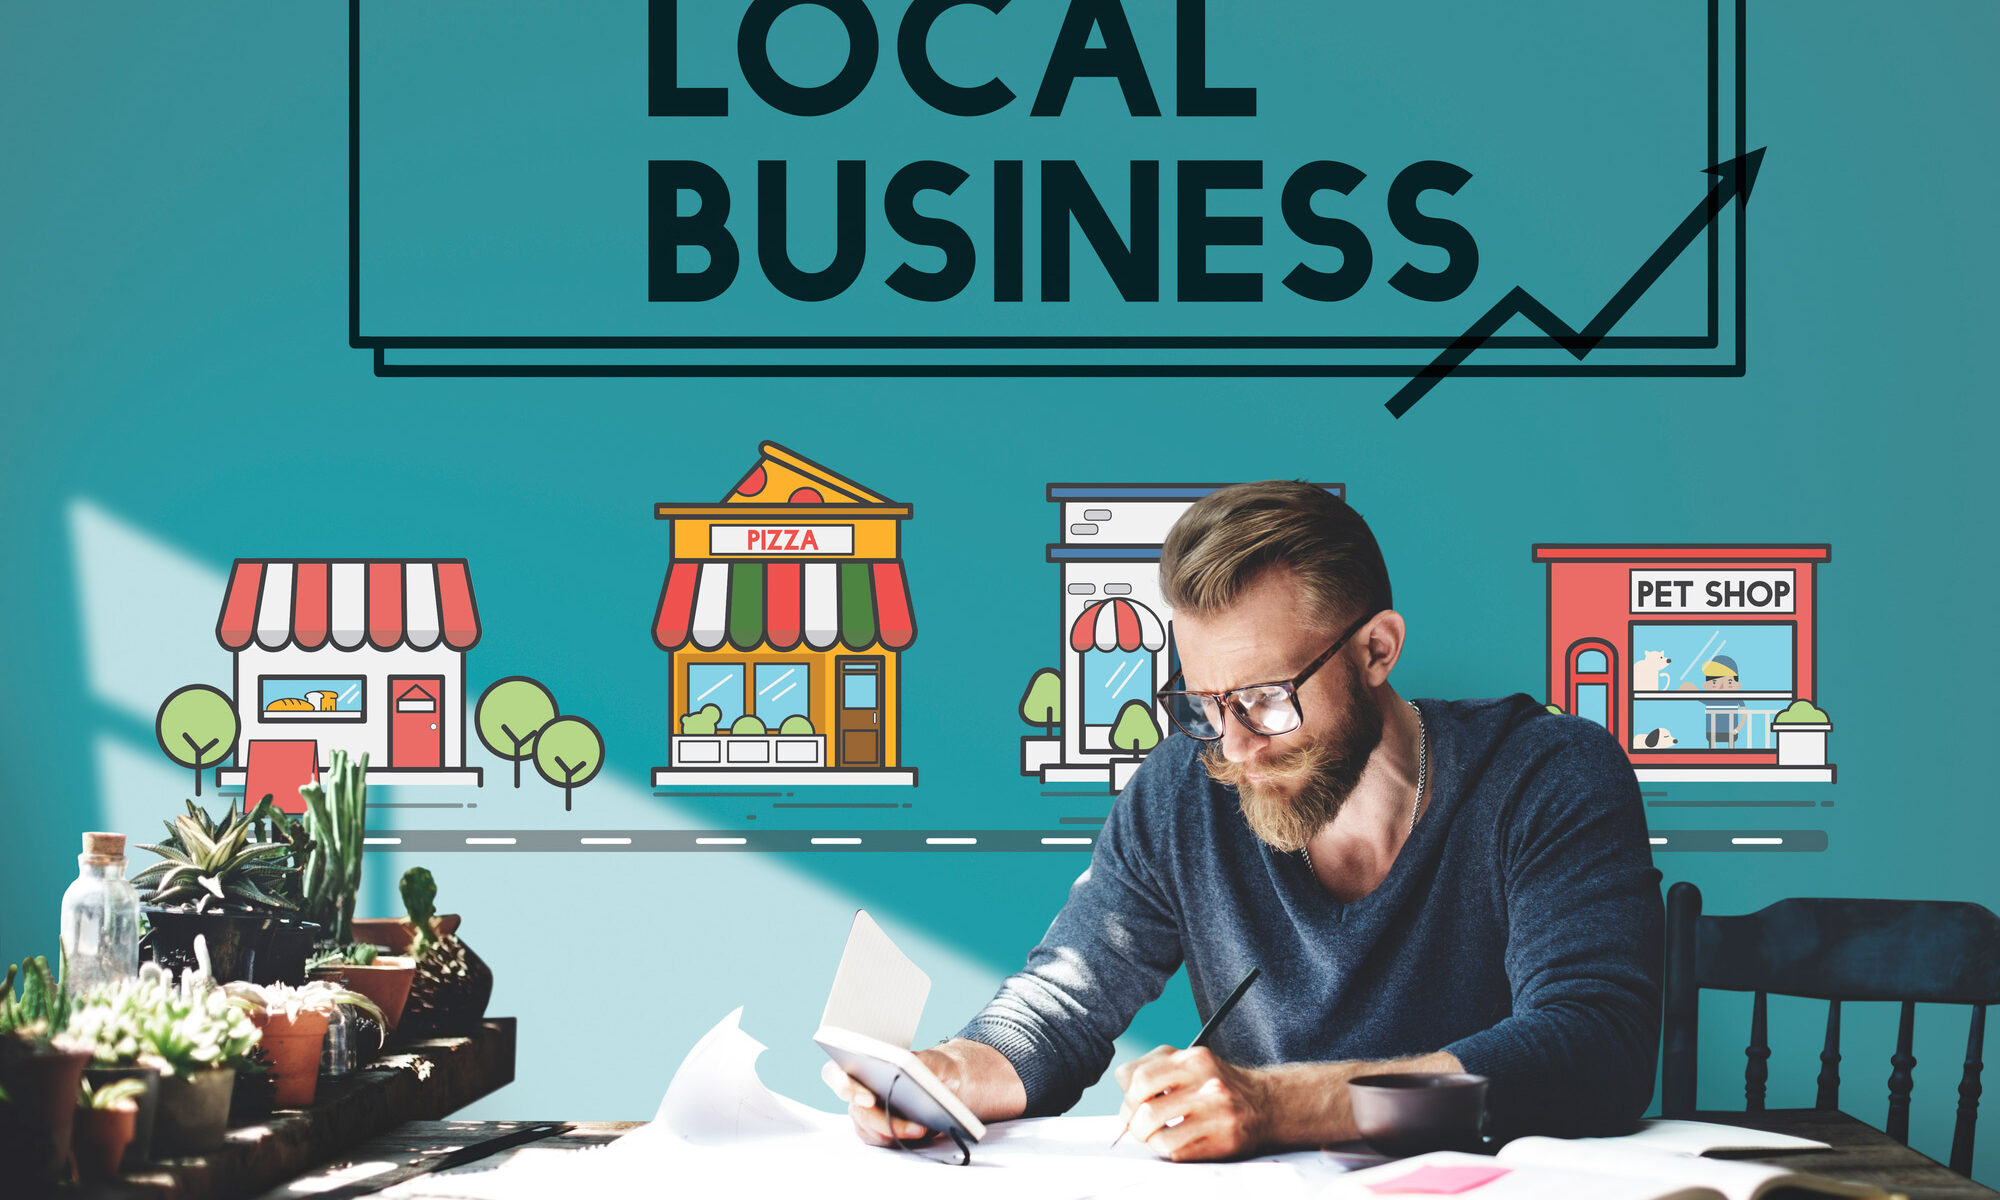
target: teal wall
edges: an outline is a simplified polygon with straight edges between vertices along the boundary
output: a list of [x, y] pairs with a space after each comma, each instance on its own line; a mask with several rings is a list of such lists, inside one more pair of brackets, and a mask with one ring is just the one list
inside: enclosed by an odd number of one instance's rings
[[[1751, 209], [1749, 373], [1742, 379], [1450, 380], [1400, 423], [1381, 410], [1395, 380], [380, 379], [347, 343], [345, 7], [219, 3], [14, 6], [0, 24], [0, 562], [0, 620], [9, 632], [0, 689], [0, 787], [10, 819], [0, 890], [0, 960], [55, 950], [57, 903], [84, 828], [146, 833], [187, 791], [152, 742], [152, 708], [181, 682], [229, 683], [213, 622], [233, 557], [467, 557], [484, 626], [467, 687], [527, 672], [605, 732], [609, 766], [565, 815], [557, 792], [534, 779], [515, 792], [492, 757], [484, 789], [378, 788], [376, 800], [468, 802], [477, 808], [380, 810], [382, 828], [813, 827], [737, 798], [653, 796], [648, 771], [663, 759], [666, 661], [648, 631], [668, 553], [652, 502], [719, 498], [772, 438], [917, 508], [903, 545], [922, 634], [906, 656], [904, 750], [922, 785], [836, 797], [911, 803], [848, 825], [1043, 829], [1106, 801], [1052, 796], [1017, 774], [1020, 686], [1055, 654], [1052, 480], [1342, 480], [1384, 544], [1412, 638], [1395, 682], [1408, 695], [1455, 697], [1544, 690], [1544, 570], [1528, 559], [1533, 542], [1822, 542], [1818, 703], [1833, 715], [1837, 785], [1674, 784], [1675, 799], [1810, 798], [1812, 811], [1653, 810], [1659, 830], [1785, 824], [1826, 830], [1824, 853], [1661, 853], [1666, 879], [1696, 881], [1714, 912], [1743, 912], [1789, 894], [1936, 897], [1995, 905], [1983, 646], [1995, 582], [1986, 476], [1996, 424], [1981, 366], [1995, 305], [1994, 6], [1765, 3], [1751, 11], [1750, 138], [1771, 148]], [[923, 1037], [944, 1036], [1021, 960], [1086, 860], [1079, 854], [493, 854], [427, 855], [467, 938], [499, 976], [492, 1011], [521, 1017], [520, 1081], [469, 1111], [489, 1117], [643, 1118], [698, 1033], [741, 1003], [773, 1086], [819, 1101], [812, 1031], [852, 908], [866, 904], [934, 975]], [[1538, 213], [1530, 180], [1479, 210], [1483, 272], [1438, 332], [1458, 327], [1518, 278], [1580, 322], [1699, 196], [1701, 163], [1674, 158], [1675, 193], [1587, 229]], [[1390, 115], [1347, 118], [1383, 173], [1426, 155], [1476, 98], [1453, 90], [1449, 56], [1379, 99]], [[1651, 130], [1602, 146], [1524, 122], [1444, 152], [1506, 179], [1524, 163], [1558, 163], [1580, 180], [1595, 159], [1641, 195]], [[1913, 1142], [1937, 1158], [1947, 1153], [1965, 1015], [1920, 1013]], [[1810, 1103], [1819, 1006], [1774, 1002], [1774, 1106]], [[1747, 1005], [1723, 995], [1706, 1007], [1703, 1105], [1736, 1101]], [[1893, 1015], [1850, 1014], [1848, 1108], [1880, 1119]], [[1026, 154], [1122, 156], [1128, 120], [1082, 104]], [[1136, 1022], [1131, 1048], [1185, 1038], [1192, 1008], [1180, 983]], [[890, 127], [849, 151], [893, 166], [950, 146], [911, 147]], [[1575, 37], [1559, 24], [1494, 32], [1496, 57]], [[389, 912], [389, 883], [414, 857], [371, 856], [366, 911]], [[1272, 137], [1296, 160], [1312, 117], [1275, 112]], [[1978, 1173], [2000, 1181], [2000, 1121], [1986, 1122]], [[1356, 321], [1418, 321], [1411, 304], [1367, 300]], [[1696, 292], [1671, 276], [1655, 310], [1668, 325]], [[853, 320], [885, 292], [871, 282], [836, 317]], [[1610, 46], [1644, 76], [1650, 47]], [[809, 134], [792, 129], [787, 154], [813, 156]]]

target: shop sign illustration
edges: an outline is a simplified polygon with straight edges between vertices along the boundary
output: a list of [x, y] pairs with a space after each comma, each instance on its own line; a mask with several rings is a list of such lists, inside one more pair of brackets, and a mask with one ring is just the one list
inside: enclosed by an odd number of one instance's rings
[[[1049, 484], [1046, 498], [1059, 506], [1062, 540], [1047, 546], [1046, 560], [1060, 567], [1057, 607], [1059, 642], [1054, 666], [1043, 666], [1030, 675], [1018, 709], [1023, 721], [1042, 729], [1021, 739], [1021, 773], [1048, 782], [1104, 784], [1113, 792], [1122, 788], [1145, 756], [1171, 730], [1164, 709], [1155, 703], [1155, 693], [1178, 668], [1172, 641], [1172, 613], [1158, 590], [1159, 552], [1169, 529], [1191, 503], [1227, 484], [1063, 484]], [[1344, 484], [1319, 485], [1345, 499]]]
[[1537, 545], [1532, 559], [1548, 566], [1548, 691], [1550, 707], [1596, 720], [1620, 739], [1641, 782], [1835, 782], [1835, 766], [1826, 759], [1831, 720], [1822, 706], [1816, 647], [1817, 567], [1830, 559], [1829, 545]]
[[900, 549], [900, 527], [914, 511], [775, 443], [765, 441], [758, 461], [721, 503], [658, 503], [655, 516], [671, 523], [672, 560], [652, 625], [655, 643], [670, 654], [668, 765], [653, 771], [654, 784], [916, 784], [917, 771], [905, 762], [900, 734], [900, 655], [915, 639], [916, 627]]
[[[210, 688], [178, 689], [161, 707], [157, 727], [162, 748], [176, 761], [199, 770], [224, 758], [223, 732], [234, 733], [237, 766], [217, 770], [219, 786], [244, 786], [247, 804], [269, 792], [281, 808], [298, 809], [297, 786], [313, 780], [334, 749], [370, 756], [369, 782], [479, 785], [484, 772], [465, 765], [464, 655], [480, 640], [480, 624], [465, 560], [302, 560], [238, 559], [233, 565], [216, 628], [216, 639], [233, 655], [233, 701]], [[233, 706], [233, 722], [218, 709], [218, 699]]]

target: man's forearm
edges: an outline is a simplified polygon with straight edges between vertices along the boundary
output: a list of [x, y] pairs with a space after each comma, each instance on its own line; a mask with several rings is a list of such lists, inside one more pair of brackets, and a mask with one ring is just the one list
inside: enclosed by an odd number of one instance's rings
[[949, 1066], [938, 1070], [938, 1063], [929, 1063], [940, 1077], [982, 1121], [1014, 1119], [1025, 1112], [1027, 1098], [1023, 1082], [1009, 1059], [997, 1049], [985, 1043], [963, 1038], [954, 1038], [921, 1053], [920, 1057], [935, 1055], [942, 1057]]
[[1389, 1072], [1458, 1072], [1464, 1069], [1452, 1053], [1443, 1051], [1386, 1062], [1352, 1061], [1277, 1065], [1260, 1071], [1266, 1091], [1259, 1105], [1265, 1116], [1266, 1129], [1263, 1140], [1269, 1150], [1306, 1148], [1353, 1140], [1360, 1136], [1354, 1121], [1346, 1082], [1362, 1075]]

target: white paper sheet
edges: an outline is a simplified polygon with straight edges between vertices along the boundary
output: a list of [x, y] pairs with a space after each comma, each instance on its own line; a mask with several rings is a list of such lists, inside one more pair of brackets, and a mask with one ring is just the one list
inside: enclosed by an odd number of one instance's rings
[[868, 1147], [857, 1138], [845, 1113], [825, 1112], [769, 1091], [756, 1075], [755, 1060], [765, 1047], [740, 1028], [740, 1008], [704, 1035], [682, 1062], [652, 1123], [601, 1149], [523, 1151], [498, 1167], [434, 1175], [384, 1192], [460, 1197], [466, 1200], [523, 1200], [561, 1194], [609, 1198], [698, 1195], [796, 1195], [805, 1200], [958, 1200], [1083, 1200], [1088, 1197], [1129, 1197], [1133, 1200], [1211, 1200], [1226, 1188], [1248, 1188], [1260, 1197], [1305, 1197], [1355, 1163], [1342, 1156], [1312, 1150], [1229, 1164], [1169, 1164], [1130, 1139], [1110, 1147], [1120, 1123], [1116, 1117], [1058, 1117], [994, 1123], [965, 1168], [949, 1165], [958, 1156], [948, 1144], [906, 1152]]

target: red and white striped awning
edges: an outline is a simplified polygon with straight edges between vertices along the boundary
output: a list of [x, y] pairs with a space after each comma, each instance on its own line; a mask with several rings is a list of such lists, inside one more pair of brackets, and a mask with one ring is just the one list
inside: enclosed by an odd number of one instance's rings
[[1165, 648], [1166, 638], [1162, 622], [1147, 606], [1135, 601], [1118, 598], [1098, 601], [1087, 606], [1073, 624], [1070, 633], [1070, 645], [1078, 652], [1094, 649], [1101, 651], [1121, 650], [1130, 652], [1141, 648], [1156, 652]]
[[233, 652], [253, 645], [274, 651], [291, 644], [311, 651], [327, 644], [350, 651], [368, 645], [384, 651], [405, 644], [420, 651], [441, 644], [463, 652], [479, 640], [480, 629], [465, 560], [238, 560], [234, 566], [217, 625], [218, 641]]
[[777, 562], [684, 560], [673, 563], [665, 579], [653, 630], [657, 646], [673, 652], [689, 643], [708, 651], [728, 643], [743, 651], [762, 646], [784, 651], [803, 644], [824, 651], [839, 643], [856, 652], [877, 645], [897, 651], [913, 642], [916, 629], [903, 563], [896, 561], [845, 561]]

